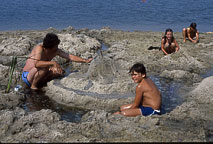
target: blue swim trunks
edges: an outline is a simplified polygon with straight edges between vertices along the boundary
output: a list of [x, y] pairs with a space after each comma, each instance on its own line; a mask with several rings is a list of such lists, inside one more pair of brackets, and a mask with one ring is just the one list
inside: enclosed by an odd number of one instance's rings
[[141, 115], [146, 116], [150, 116], [155, 114], [159, 114], [160, 116], [160, 113], [161, 115], [160, 110], [154, 110], [153, 108], [149, 107], [145, 107], [141, 105], [140, 106], [139, 108], [141, 109]]
[[22, 79], [30, 88], [31, 86], [31, 85], [29, 81], [28, 82], [27, 77], [29, 73], [29, 72], [24, 71], [22, 74]]

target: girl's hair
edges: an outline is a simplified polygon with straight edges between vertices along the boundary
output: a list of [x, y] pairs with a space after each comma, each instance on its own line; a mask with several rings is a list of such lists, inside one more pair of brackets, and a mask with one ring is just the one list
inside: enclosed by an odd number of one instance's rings
[[48, 33], [43, 40], [43, 46], [48, 49], [52, 49], [54, 46], [59, 44], [60, 42], [60, 40], [59, 40], [57, 35], [53, 33]]
[[[164, 45], [165, 45], [167, 37], [166, 36], [167, 32], [172, 32], [173, 34], [173, 30], [169, 28], [165, 30], [165, 33], [163, 37], [164, 41]], [[169, 48], [171, 44], [174, 40], [174, 38], [172, 34], [172, 38], [170, 42], [169, 43]]]
[[145, 74], [146, 77], [146, 69], [142, 63], [137, 63], [135, 64], [130, 68], [129, 73], [135, 72], [134, 71], [138, 73]]
[[191, 23], [190, 26], [191, 27], [194, 29], [196, 29], [196, 23]]

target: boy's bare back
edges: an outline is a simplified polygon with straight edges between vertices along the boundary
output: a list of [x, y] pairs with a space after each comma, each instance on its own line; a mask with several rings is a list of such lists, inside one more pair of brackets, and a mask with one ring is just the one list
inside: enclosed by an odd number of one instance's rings
[[154, 83], [150, 78], [145, 78], [138, 84], [137, 88], [141, 89], [142, 95], [142, 105], [146, 107], [152, 107], [154, 109], [160, 109], [161, 105], [161, 94], [160, 92]]

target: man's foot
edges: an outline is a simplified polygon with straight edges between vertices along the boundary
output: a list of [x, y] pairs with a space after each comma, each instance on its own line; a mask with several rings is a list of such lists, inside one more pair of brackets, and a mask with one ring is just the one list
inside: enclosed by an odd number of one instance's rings
[[121, 114], [121, 112], [119, 111], [112, 114], [118, 115], [116, 114]]
[[187, 40], [183, 40], [184, 44], [186, 41]]
[[33, 86], [31, 86], [31, 90], [39, 90], [37, 87]]

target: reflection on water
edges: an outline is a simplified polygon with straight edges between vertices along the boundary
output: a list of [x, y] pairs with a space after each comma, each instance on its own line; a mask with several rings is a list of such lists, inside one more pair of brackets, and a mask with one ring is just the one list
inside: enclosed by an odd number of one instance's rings
[[21, 107], [27, 111], [28, 112], [33, 112], [38, 111], [44, 109], [50, 109], [55, 112], [56, 112], [61, 116], [61, 120], [64, 120], [70, 122], [76, 122], [76, 123], [80, 121], [82, 116], [87, 112], [84, 110], [73, 108], [68, 108], [64, 106], [58, 104], [50, 99], [49, 98], [49, 97], [45, 95], [45, 92], [41, 90], [37, 91], [31, 91], [30, 89], [26, 89], [25, 93], [26, 99], [24, 103]]
[[152, 79], [160, 91], [162, 95], [162, 114], [167, 113], [173, 110], [176, 106], [181, 105], [182, 101], [182, 99], [180, 93], [178, 91], [183, 85], [183, 84], [167, 79], [154, 76], [150, 76], [150, 79]]
[[207, 78], [208, 77], [213, 76], [213, 69], [212, 69], [207, 72], [201, 75], [203, 78]]

